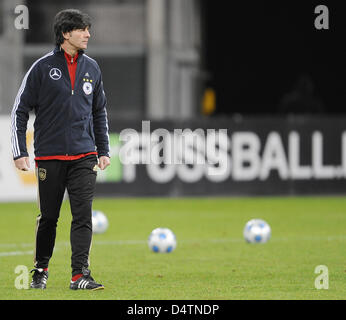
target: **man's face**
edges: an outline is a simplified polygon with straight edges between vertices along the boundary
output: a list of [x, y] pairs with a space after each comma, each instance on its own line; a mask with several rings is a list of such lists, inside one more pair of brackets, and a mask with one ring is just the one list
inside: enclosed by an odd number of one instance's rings
[[65, 39], [70, 45], [74, 47], [78, 50], [87, 48], [88, 41], [90, 37], [90, 35], [88, 27], [84, 29], [76, 29], [70, 32], [64, 33], [63, 35]]

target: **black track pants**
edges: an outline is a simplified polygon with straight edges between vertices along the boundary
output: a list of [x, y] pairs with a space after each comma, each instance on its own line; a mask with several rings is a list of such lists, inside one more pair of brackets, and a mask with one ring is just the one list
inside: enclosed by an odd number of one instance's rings
[[71, 259], [72, 274], [81, 273], [81, 268], [89, 266], [89, 253], [91, 245], [92, 235], [92, 204], [97, 172], [93, 169], [97, 164], [97, 160], [96, 156], [92, 155], [76, 160], [67, 161], [55, 160], [40, 160], [36, 162], [38, 183], [38, 201], [40, 214], [37, 218], [36, 233], [36, 245], [34, 257], [35, 268], [47, 268], [48, 264], [53, 252], [55, 241], [57, 224], [64, 195], [66, 188], [69, 196], [72, 218], [70, 238], [72, 254]]

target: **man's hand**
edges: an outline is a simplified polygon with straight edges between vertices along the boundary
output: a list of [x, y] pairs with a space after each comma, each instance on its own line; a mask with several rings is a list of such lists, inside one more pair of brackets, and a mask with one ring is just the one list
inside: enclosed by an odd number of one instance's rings
[[98, 165], [101, 170], [103, 170], [110, 165], [110, 158], [106, 156], [101, 156], [99, 157], [99, 161]]
[[29, 171], [30, 166], [29, 157], [24, 157], [14, 160], [15, 165], [17, 169], [24, 171]]

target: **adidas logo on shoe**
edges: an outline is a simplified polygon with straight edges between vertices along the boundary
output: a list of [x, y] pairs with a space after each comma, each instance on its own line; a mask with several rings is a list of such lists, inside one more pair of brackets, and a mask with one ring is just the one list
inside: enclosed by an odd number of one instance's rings
[[30, 286], [30, 288], [37, 289], [46, 289], [47, 282], [48, 278], [48, 271], [41, 268], [35, 268], [30, 271], [31, 273], [34, 272]]
[[90, 270], [83, 268], [82, 272], [83, 272], [81, 277], [74, 281], [71, 280], [70, 285], [70, 289], [75, 290], [99, 290], [104, 289], [103, 285], [98, 283], [92, 278], [90, 274]]

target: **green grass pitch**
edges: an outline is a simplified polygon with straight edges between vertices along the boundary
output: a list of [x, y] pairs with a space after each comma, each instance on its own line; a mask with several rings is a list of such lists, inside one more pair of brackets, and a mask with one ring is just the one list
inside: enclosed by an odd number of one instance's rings
[[[93, 209], [105, 212], [110, 222], [107, 233], [94, 235], [90, 258], [92, 274], [96, 280], [105, 285], [105, 290], [92, 292], [82, 291], [73, 291], [68, 288], [71, 275], [69, 236], [71, 216], [68, 202], [64, 202], [58, 224], [55, 250], [49, 266], [49, 277], [46, 291], [18, 289], [14, 286], [18, 275], [14, 269], [20, 264], [32, 269], [35, 221], [38, 211], [36, 203], [0, 203], [0, 300], [54, 299], [150, 300], [252, 300], [256, 299], [292, 300], [317, 300], [321, 299], [342, 300], [346, 299], [346, 197], [246, 197], [241, 198], [161, 198], [95, 199]], [[151, 253], [147, 245], [147, 239], [153, 228], [160, 227], [169, 227], [175, 232], [178, 243], [176, 250], [168, 254]], [[252, 218], [261, 218], [267, 221], [272, 229], [272, 237], [267, 244], [249, 244], [244, 241], [242, 233], [245, 223]], [[328, 266], [329, 289], [315, 289], [315, 279], [320, 275], [315, 273], [315, 268], [320, 265]]]

